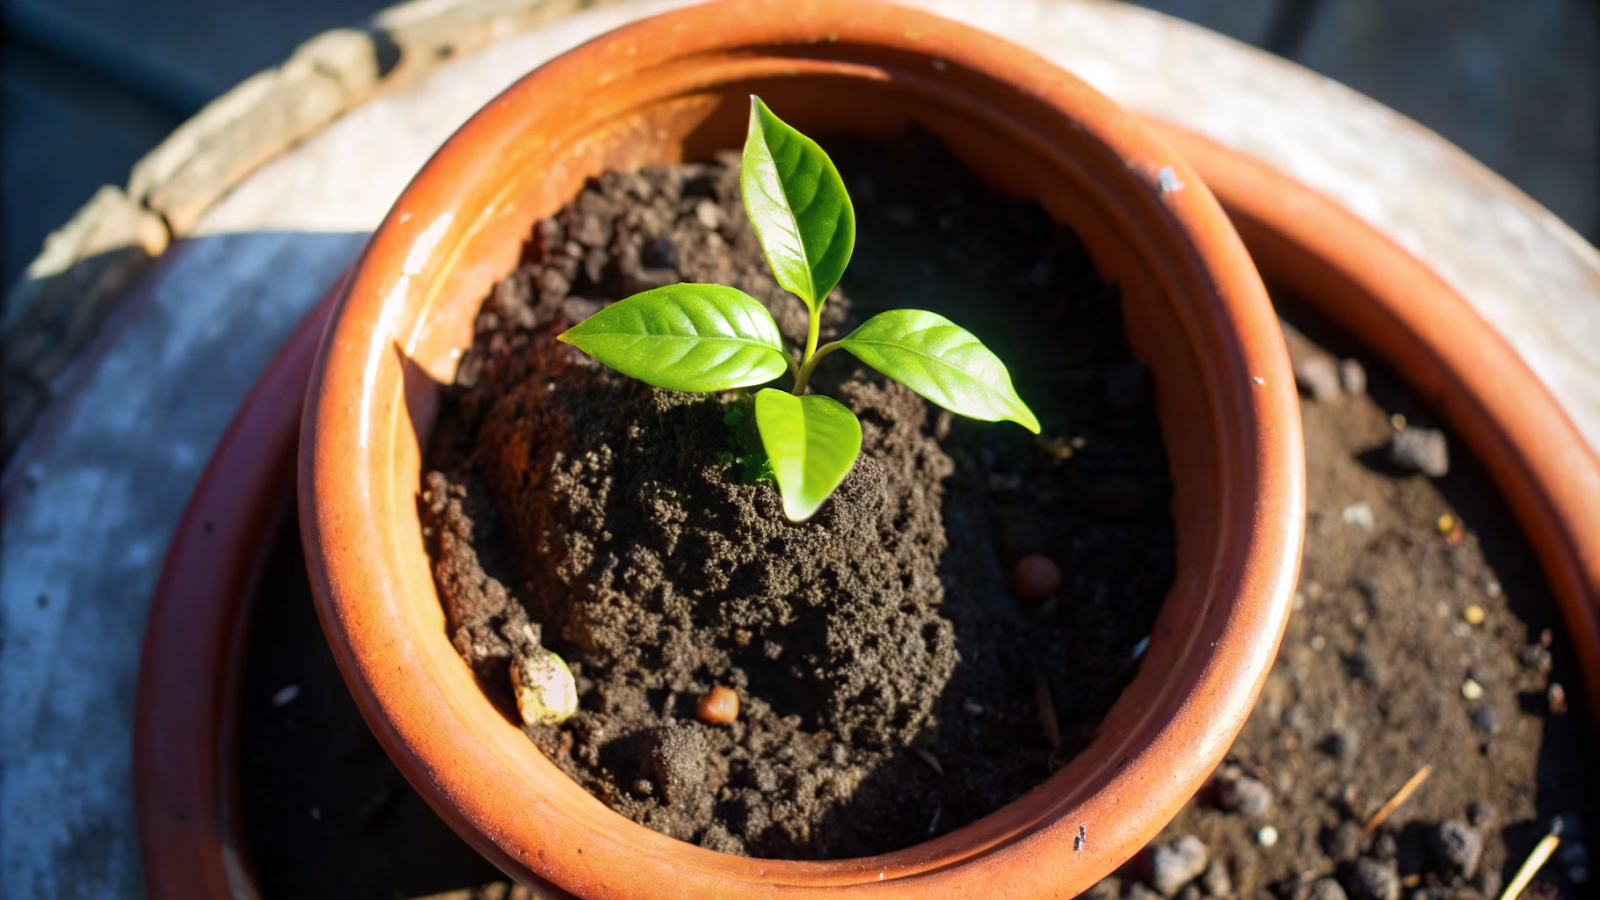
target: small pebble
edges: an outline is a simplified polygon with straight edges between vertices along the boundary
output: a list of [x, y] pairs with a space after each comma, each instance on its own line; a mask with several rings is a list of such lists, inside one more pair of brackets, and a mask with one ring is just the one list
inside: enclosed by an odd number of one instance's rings
[[735, 691], [727, 687], [718, 685], [699, 698], [696, 704], [696, 716], [703, 722], [714, 725], [732, 723], [737, 719], [740, 705], [738, 695]]
[[1135, 882], [1129, 886], [1122, 895], [1122, 900], [1161, 900], [1162, 895], [1151, 888], [1141, 883]]
[[1360, 827], [1354, 821], [1344, 820], [1338, 827], [1324, 833], [1323, 842], [1324, 853], [1337, 862], [1344, 863], [1353, 861], [1360, 856], [1362, 843], [1362, 833]]
[[1312, 882], [1306, 895], [1306, 900], [1348, 900], [1348, 896], [1342, 886], [1334, 879], [1330, 877], [1323, 877]]
[[1424, 474], [1436, 478], [1444, 476], [1449, 470], [1449, 455], [1447, 439], [1443, 432], [1433, 429], [1414, 427], [1403, 427], [1393, 435], [1390, 448], [1390, 459], [1399, 468]]
[[1547, 704], [1552, 715], [1564, 715], [1568, 709], [1564, 688], [1558, 682], [1551, 682], [1547, 689]]
[[1519, 659], [1524, 667], [1537, 672], [1542, 675], [1548, 674], [1553, 664], [1553, 658], [1548, 648], [1536, 643], [1525, 645], [1519, 652]]
[[1482, 707], [1473, 714], [1473, 725], [1476, 730], [1482, 733], [1493, 735], [1499, 732], [1500, 727], [1497, 715], [1489, 707]]
[[1486, 615], [1485, 610], [1479, 605], [1473, 604], [1466, 607], [1463, 611], [1462, 618], [1468, 624], [1474, 626], [1479, 626], [1485, 621]]
[[1461, 694], [1464, 699], [1471, 701], [1475, 701], [1483, 697], [1484, 689], [1477, 681], [1469, 677], [1462, 682], [1460, 689]]
[[1404, 414], [1398, 413], [1390, 414], [1389, 421], [1392, 429], [1396, 431], [1403, 430], [1407, 425], [1407, 420]]
[[1017, 561], [1012, 571], [1011, 586], [1012, 593], [1021, 600], [1041, 600], [1053, 594], [1062, 584], [1063, 576], [1056, 562], [1047, 556], [1040, 554], [1032, 554]]
[[1217, 787], [1218, 806], [1226, 811], [1242, 815], [1251, 816], [1261, 815], [1271, 808], [1274, 798], [1273, 791], [1264, 782], [1248, 776], [1242, 776], [1235, 778], [1219, 780]]
[[281, 708], [294, 702], [300, 696], [300, 686], [292, 684], [282, 688], [273, 694], [271, 701], [273, 706]]
[[1222, 860], [1213, 858], [1209, 863], [1200, 880], [1200, 884], [1207, 895], [1217, 898], [1225, 898], [1233, 895], [1233, 886], [1227, 866]]
[[1446, 513], [1439, 516], [1436, 522], [1436, 527], [1439, 534], [1444, 535], [1450, 533], [1454, 528], [1456, 523], [1453, 515]]
[[1183, 886], [1203, 873], [1209, 860], [1209, 850], [1200, 839], [1192, 835], [1185, 835], [1175, 840], [1157, 846], [1150, 857], [1150, 883], [1161, 894], [1170, 897], [1175, 895]]
[[1467, 812], [1468, 821], [1472, 826], [1481, 828], [1487, 825], [1493, 820], [1494, 814], [1493, 807], [1480, 799], [1469, 804]]
[[1375, 526], [1375, 516], [1369, 504], [1365, 502], [1359, 502], [1345, 507], [1340, 514], [1341, 521], [1345, 524], [1359, 527], [1367, 531], [1372, 531]]
[[1446, 820], [1428, 831], [1428, 844], [1436, 862], [1443, 871], [1469, 878], [1476, 873], [1484, 845], [1481, 833], [1465, 823], [1457, 820]]
[[1331, 358], [1319, 355], [1294, 361], [1293, 369], [1297, 385], [1300, 389], [1318, 402], [1327, 402], [1337, 399], [1341, 392], [1341, 381], [1337, 366]]
[[1343, 729], [1328, 735], [1319, 745], [1323, 752], [1337, 760], [1344, 761], [1353, 758], [1359, 749], [1359, 735], [1352, 729]]
[[1258, 830], [1256, 837], [1258, 844], [1265, 848], [1272, 848], [1278, 843], [1280, 836], [1278, 829], [1271, 825], [1267, 825]]
[[520, 716], [526, 724], [557, 725], [571, 717], [578, 710], [578, 699], [575, 680], [566, 664], [556, 653], [537, 647], [532, 653], [518, 656], [512, 663], [510, 675]]
[[1340, 382], [1344, 391], [1353, 396], [1359, 396], [1365, 393], [1367, 388], [1367, 375], [1363, 365], [1357, 359], [1343, 359], [1339, 365]]
[[713, 201], [706, 199], [700, 201], [695, 208], [695, 215], [700, 224], [708, 230], [718, 230], [724, 222], [724, 211]]
[[1363, 857], [1352, 866], [1345, 885], [1348, 895], [1355, 900], [1399, 900], [1402, 884], [1394, 864]]

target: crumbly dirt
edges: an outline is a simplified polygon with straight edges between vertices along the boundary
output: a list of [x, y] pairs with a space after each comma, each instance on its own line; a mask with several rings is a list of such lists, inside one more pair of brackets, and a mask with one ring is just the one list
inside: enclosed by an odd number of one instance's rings
[[[1572, 652], [1535, 559], [1485, 474], [1453, 438], [1449, 475], [1436, 481], [1379, 464], [1393, 411], [1426, 425], [1430, 414], [1399, 381], [1366, 354], [1282, 301], [1279, 305], [1325, 347], [1364, 363], [1370, 393], [1304, 401], [1311, 517], [1301, 596], [1270, 684], [1220, 774], [1152, 846], [1190, 835], [1205, 844], [1211, 870], [1175, 887], [1174, 895], [1253, 898], [1358, 896], [1355, 859], [1367, 858], [1363, 874], [1391, 873], [1403, 898], [1493, 897], [1558, 814], [1596, 833], [1594, 747]], [[442, 900], [504, 900], [532, 895], [509, 884], [437, 819], [384, 755], [346, 691], [316, 621], [293, 521], [277, 541], [252, 618], [241, 703], [240, 782], [249, 848], [264, 897], [435, 897]], [[1484, 840], [1478, 873], [1455, 886], [1426, 848], [1429, 833], [1451, 819], [1466, 824]], [[1584, 861], [1567, 849], [1547, 865], [1526, 897], [1592, 897], [1595, 880], [1574, 884], [1573, 869]], [[1436, 771], [1374, 839], [1361, 839], [1358, 825], [1425, 762]], [[1152, 853], [1147, 852], [1088, 896], [1151, 898]], [[1255, 814], [1239, 808], [1249, 792], [1223, 782], [1248, 776], [1269, 792], [1267, 809]], [[1379, 662], [1377, 689], [1345, 660], [1363, 647]], [[1374, 531], [1343, 523], [1344, 510], [1363, 501], [1373, 510]], [[1392, 589], [1377, 608], [1352, 583], [1357, 573]], [[1563, 684], [1568, 713], [1551, 714], [1549, 684]], [[1468, 671], [1485, 691], [1476, 703], [1459, 694]], [[1483, 625], [1470, 627], [1461, 616], [1472, 603], [1485, 609]], [[1438, 531], [1443, 514], [1463, 526], [1458, 540]], [[1259, 830], [1270, 824], [1279, 833], [1276, 846], [1262, 847]], [[1485, 708], [1494, 714], [1492, 732], [1472, 724]], [[1593, 843], [1569, 830], [1563, 847]]]
[[[561, 727], [526, 729], [556, 763], [612, 808], [659, 831], [721, 851], [777, 858], [852, 857], [909, 846], [972, 821], [1024, 793], [1084, 747], [1137, 666], [1131, 650], [1147, 632], [1172, 579], [1174, 547], [1166, 466], [1144, 370], [1128, 357], [1116, 293], [1098, 279], [1077, 240], [1034, 205], [986, 191], [933, 138], [915, 133], [890, 144], [841, 143], [830, 148], [855, 197], [860, 226], [854, 263], [825, 309], [823, 340], [840, 336], [873, 312], [907, 305], [935, 310], [968, 327], [1005, 359], [1046, 430], [1042, 441], [1013, 426], [955, 420], [841, 353], [829, 358], [812, 384], [853, 408], [863, 421], [863, 455], [836, 495], [806, 524], [787, 523], [771, 482], [751, 482], [744, 460], [758, 450], [746, 395], [694, 396], [655, 390], [598, 365], [553, 336], [606, 301], [676, 281], [730, 283], [766, 303], [791, 342], [803, 338], [804, 307], [774, 284], [739, 201], [736, 158], [601, 177], [559, 214], [536, 225], [521, 266], [488, 297], [442, 414], [421, 501], [453, 642], [509, 716], [508, 662], [544, 644], [567, 659], [578, 681], [581, 711]], [[1061, 590], [1038, 606], [1020, 603], [1006, 589], [1011, 564], [1030, 553], [1048, 553], [1067, 575]], [[717, 684], [737, 690], [743, 707], [730, 727], [696, 721], [694, 701]]]
[[[1597, 812], [1596, 758], [1574, 656], [1537, 561], [1478, 463], [1450, 436], [1449, 474], [1437, 479], [1395, 465], [1388, 450], [1396, 430], [1437, 427], [1431, 413], [1393, 374], [1291, 302], [1281, 303], [1319, 344], [1289, 326], [1291, 354], [1302, 377], [1310, 508], [1300, 586], [1282, 650], [1254, 712], [1212, 784], [1169, 826], [1154, 848], [1194, 835], [1206, 846], [1224, 892], [1168, 874], [1166, 885], [1192, 896], [1320, 898], [1387, 896], [1390, 887], [1409, 900], [1494, 900], [1556, 817], [1563, 819], [1565, 848], [1545, 869], [1530, 897], [1594, 897], [1587, 846]], [[1183, 855], [1147, 853], [1091, 896], [1138, 897]], [[1384, 825], [1363, 835], [1368, 819], [1423, 765], [1433, 773]], [[1366, 375], [1367, 392], [1352, 392], [1316, 376], [1338, 368], [1338, 353]]]

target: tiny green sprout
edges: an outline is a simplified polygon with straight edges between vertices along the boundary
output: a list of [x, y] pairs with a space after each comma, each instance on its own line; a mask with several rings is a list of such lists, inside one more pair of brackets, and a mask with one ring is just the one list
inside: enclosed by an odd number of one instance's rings
[[562, 334], [559, 338], [626, 375], [666, 389], [693, 392], [713, 392], [766, 384], [787, 373], [793, 378], [789, 393], [764, 387], [755, 397], [756, 425], [788, 519], [798, 522], [811, 517], [846, 477], [859, 454], [863, 435], [857, 416], [835, 399], [805, 392], [818, 361], [840, 348], [946, 410], [982, 421], [1013, 421], [1037, 435], [1040, 423], [1016, 393], [1005, 365], [970, 333], [939, 315], [922, 310], [895, 310], [875, 315], [842, 339], [818, 347], [822, 306], [844, 273], [854, 247], [855, 223], [850, 199], [837, 169], [816, 142], [778, 119], [758, 97], [752, 96], [749, 130], [742, 158], [741, 189], [749, 219], [779, 286], [798, 297], [808, 309], [808, 336], [798, 361], [787, 351], [771, 314], [755, 299], [729, 286], [685, 283], [648, 290], [613, 304]]

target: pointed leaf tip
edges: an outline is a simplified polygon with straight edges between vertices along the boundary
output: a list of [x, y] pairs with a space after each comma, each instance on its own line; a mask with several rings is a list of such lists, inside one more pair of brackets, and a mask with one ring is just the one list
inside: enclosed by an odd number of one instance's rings
[[835, 166], [816, 142], [780, 120], [757, 95], [751, 95], [751, 114], [741, 168], [741, 190], [748, 215], [779, 285], [802, 299], [812, 311], [819, 308], [842, 275], [853, 251], [856, 225], [848, 193]]
[[1037, 435], [1041, 430], [1037, 418], [1016, 393], [1008, 371], [999, 358], [970, 333], [941, 316], [923, 310], [892, 310], [873, 317], [838, 343], [874, 369], [903, 384], [940, 407], [970, 418], [986, 421], [1013, 421]]

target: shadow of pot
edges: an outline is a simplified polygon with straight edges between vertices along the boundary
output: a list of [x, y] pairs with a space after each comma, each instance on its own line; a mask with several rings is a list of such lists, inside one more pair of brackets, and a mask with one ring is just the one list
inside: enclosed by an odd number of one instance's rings
[[[972, 29], [908, 9], [841, 0], [746, 0], [690, 8], [633, 24], [568, 53], [521, 80], [475, 115], [433, 158], [401, 196], [357, 263], [323, 340], [304, 412], [300, 467], [301, 519], [310, 574], [325, 632], [362, 713], [406, 777], [454, 829], [514, 878], [588, 897], [646, 897], [663, 890], [706, 899], [783, 891], [807, 895], [869, 889], [880, 895], [1068, 896], [1087, 888], [1131, 856], [1175, 814], [1221, 759], [1250, 710], [1280, 642], [1298, 563], [1304, 507], [1304, 469], [1296, 394], [1280, 332], [1258, 275], [1227, 218], [1196, 175], [1136, 117], [1033, 54]], [[1173, 511], [1179, 537], [1176, 581], [1156, 623], [1146, 663], [1111, 711], [1089, 749], [1028, 794], [977, 822], [916, 847], [868, 858], [799, 863], [728, 856], [671, 839], [614, 813], [561, 772], [487, 699], [449, 642], [419, 524], [415, 498], [442, 382], [449, 383], [483, 297], [515, 265], [534, 220], [557, 210], [590, 175], [694, 158], [741, 145], [751, 92], [808, 134], [893, 135], [915, 120], [935, 134], [994, 188], [1034, 198], [1081, 236], [1103, 278], [1120, 285], [1130, 345], [1151, 372], [1175, 487]], [[397, 347], [432, 378], [407, 377]]]

